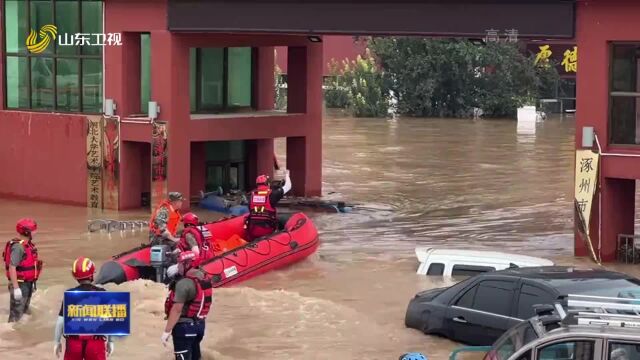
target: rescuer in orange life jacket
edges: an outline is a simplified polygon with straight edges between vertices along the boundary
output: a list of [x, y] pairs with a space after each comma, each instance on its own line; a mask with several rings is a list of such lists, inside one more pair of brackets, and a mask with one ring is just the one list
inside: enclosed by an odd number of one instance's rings
[[278, 229], [279, 223], [276, 210], [277, 204], [292, 187], [288, 169], [285, 178], [285, 182], [283, 186], [271, 187], [269, 177], [265, 175], [258, 176], [256, 180], [257, 188], [251, 192], [249, 200], [249, 214], [247, 218], [245, 226], [247, 238], [251, 241], [264, 236], [270, 235]]
[[25, 313], [30, 314], [29, 308], [32, 295], [36, 290], [36, 285], [42, 266], [42, 262], [38, 258], [38, 253], [35, 245], [31, 240], [37, 229], [37, 224], [33, 219], [23, 218], [18, 221], [16, 227], [18, 237], [11, 240], [6, 243], [3, 254], [7, 279], [9, 280], [8, 286], [10, 297], [10, 312], [8, 322], [17, 322]]
[[173, 341], [175, 360], [196, 360], [201, 359], [200, 344], [205, 334], [205, 320], [211, 306], [213, 289], [211, 279], [201, 270], [193, 266], [196, 259], [196, 254], [190, 251], [180, 253], [176, 270], [178, 274], [169, 274], [178, 277], [169, 286], [169, 294], [165, 301], [165, 312], [167, 319], [165, 330], [161, 337], [161, 341], [165, 347], [171, 335]]
[[[114, 350], [114, 344], [110, 337], [87, 335], [69, 335], [64, 337], [66, 338], [64, 360], [105, 360], [107, 356], [112, 354]], [[95, 266], [89, 258], [83, 257], [79, 257], [72, 263], [72, 275], [80, 285], [66, 291], [104, 291], [106, 290], [93, 284], [93, 278], [95, 271]], [[55, 356], [59, 358], [62, 351], [61, 339], [63, 334], [64, 324], [63, 302], [60, 309], [59, 314], [54, 333], [54, 350]]]
[[180, 192], [169, 192], [169, 199], [162, 202], [155, 210], [150, 221], [150, 239], [151, 245], [160, 245], [164, 243], [167, 244], [166, 240], [170, 240], [168, 243], [173, 249], [179, 240], [177, 236], [177, 231], [181, 218], [179, 211], [181, 209], [184, 198]]
[[198, 227], [199, 223], [199, 218], [193, 213], [189, 212], [183, 216], [182, 220], [184, 228], [178, 244], [178, 249], [183, 252], [190, 251], [194, 252], [197, 258], [194, 262], [193, 266], [197, 266], [203, 261], [212, 257], [213, 255], [211, 245], [202, 232]]

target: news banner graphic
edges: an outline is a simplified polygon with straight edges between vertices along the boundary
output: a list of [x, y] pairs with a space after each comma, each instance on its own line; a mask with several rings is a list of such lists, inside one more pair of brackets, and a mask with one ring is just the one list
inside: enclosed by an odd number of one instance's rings
[[64, 304], [63, 308], [64, 320], [64, 334], [68, 335], [125, 336], [130, 334], [130, 292], [84, 291], [68, 291], [64, 293]]

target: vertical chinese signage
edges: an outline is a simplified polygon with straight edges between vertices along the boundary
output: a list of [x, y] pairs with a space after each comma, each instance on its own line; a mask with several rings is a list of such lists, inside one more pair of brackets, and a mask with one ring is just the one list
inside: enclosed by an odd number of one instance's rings
[[152, 145], [152, 150], [151, 159], [152, 157], [151, 176], [151, 202], [153, 208], [167, 197], [167, 160], [168, 156], [167, 149], [167, 128], [166, 123], [153, 122]]
[[104, 117], [103, 149], [104, 158], [103, 165], [103, 207], [109, 209], [118, 209], [118, 190], [119, 168], [120, 125], [117, 118], [109, 117]]
[[87, 142], [87, 159], [88, 181], [87, 204], [91, 208], [102, 208], [102, 162], [103, 158], [102, 153], [102, 118], [99, 116], [90, 116], [88, 119]]
[[118, 209], [118, 185], [120, 157], [120, 125], [117, 119], [113, 118], [98, 116], [88, 116], [87, 141], [87, 204], [90, 208], [99, 209]]
[[576, 150], [576, 157], [575, 182], [575, 207], [578, 214], [579, 226], [594, 260], [599, 263], [598, 257], [596, 255], [591, 241], [590, 230], [590, 219], [593, 201], [598, 179], [598, 167], [599, 155], [590, 150]]

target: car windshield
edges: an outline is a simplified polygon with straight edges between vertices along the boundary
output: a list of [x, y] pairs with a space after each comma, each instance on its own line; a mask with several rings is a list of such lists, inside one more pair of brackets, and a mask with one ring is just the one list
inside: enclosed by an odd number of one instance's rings
[[564, 294], [576, 294], [597, 296], [612, 297], [640, 298], [640, 280], [631, 278], [629, 279], [596, 279], [581, 278], [577, 279], [555, 279], [550, 282]]
[[505, 360], [509, 358], [525, 345], [538, 337], [538, 336], [534, 329], [528, 321], [525, 321], [507, 331], [501, 338], [497, 340], [493, 347], [492, 352], [496, 357], [497, 360]]

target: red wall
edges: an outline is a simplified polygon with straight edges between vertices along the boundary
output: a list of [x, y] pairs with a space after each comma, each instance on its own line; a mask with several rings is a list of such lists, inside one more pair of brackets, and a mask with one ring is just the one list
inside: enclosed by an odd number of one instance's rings
[[[593, 0], [577, 2], [576, 35], [578, 54], [577, 95], [576, 148], [581, 148], [582, 138], [582, 126], [593, 126], [602, 146], [604, 152], [640, 154], [640, 147], [636, 146], [617, 147], [608, 144], [609, 90], [609, 41], [640, 41], [640, 27], [637, 16], [640, 12], [640, 3], [621, 0]], [[602, 236], [602, 258], [606, 261], [615, 260], [617, 235], [633, 231], [635, 196], [635, 182], [617, 179], [640, 179], [640, 158], [635, 158], [612, 156], [605, 156], [600, 159], [602, 164], [600, 179], [602, 186], [602, 196], [601, 227], [598, 223], [598, 194], [594, 199], [594, 209], [590, 227], [593, 242], [597, 247], [599, 232]], [[575, 251], [577, 255], [586, 255], [587, 251], [580, 235], [575, 236]]]
[[0, 144], [0, 195], [81, 205], [87, 205], [87, 177], [86, 154], [87, 129], [85, 117], [76, 115], [62, 115], [47, 113], [35, 113], [11, 111], [0, 111], [0, 132], [3, 136]]
[[[340, 62], [346, 58], [353, 60], [359, 55], [364, 54], [366, 46], [361, 43], [354, 42], [354, 38], [350, 36], [326, 35], [322, 37], [323, 39], [323, 76], [330, 76], [329, 65], [332, 59], [334, 59]], [[276, 63], [284, 75], [288, 72], [287, 59], [287, 47], [276, 47]]]

